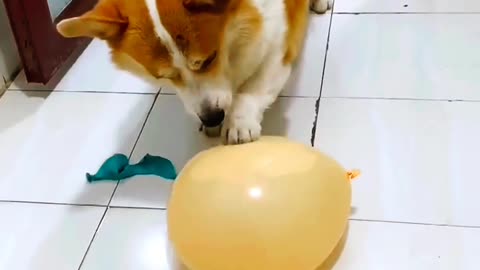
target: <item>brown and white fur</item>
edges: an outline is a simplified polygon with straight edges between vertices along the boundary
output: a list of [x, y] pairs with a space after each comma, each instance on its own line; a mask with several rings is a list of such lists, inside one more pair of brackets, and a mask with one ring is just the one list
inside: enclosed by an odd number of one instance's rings
[[176, 89], [188, 112], [197, 117], [207, 127], [222, 126], [222, 137], [226, 143], [233, 144], [249, 142], [258, 139], [261, 134], [261, 124], [264, 112], [276, 99], [290, 75], [293, 64], [301, 50], [308, 22], [309, 5], [317, 13], [324, 13], [328, 8], [328, 0], [112, 0], [100, 0], [94, 9], [81, 16], [65, 20], [58, 24], [57, 29], [64, 37], [77, 37], [84, 36], [104, 39], [111, 48], [112, 60], [120, 68], [131, 72], [159, 86], [167, 84]]

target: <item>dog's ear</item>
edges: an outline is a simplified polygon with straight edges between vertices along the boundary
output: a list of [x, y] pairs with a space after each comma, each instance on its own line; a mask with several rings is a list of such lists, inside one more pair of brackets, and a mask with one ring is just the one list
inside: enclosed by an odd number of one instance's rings
[[57, 30], [62, 36], [70, 38], [73, 37], [90, 37], [104, 39], [111, 39], [118, 35], [125, 29], [128, 24], [128, 21], [122, 17], [114, 0], [100, 0], [94, 8], [94, 9], [78, 17], [62, 20], [57, 26]]

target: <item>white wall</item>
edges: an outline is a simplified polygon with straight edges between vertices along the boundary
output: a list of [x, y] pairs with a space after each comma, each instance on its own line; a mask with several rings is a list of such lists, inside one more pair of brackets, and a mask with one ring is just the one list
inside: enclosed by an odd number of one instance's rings
[[0, 77], [0, 90], [4, 83], [3, 77], [7, 81], [12, 79], [12, 75], [17, 71], [20, 65], [20, 61], [15, 43], [10, 27], [5, 8], [2, 1], [0, 1]]

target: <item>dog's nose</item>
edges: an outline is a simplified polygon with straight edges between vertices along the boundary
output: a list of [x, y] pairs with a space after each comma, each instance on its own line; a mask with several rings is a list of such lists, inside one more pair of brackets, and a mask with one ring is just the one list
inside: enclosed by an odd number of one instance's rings
[[223, 109], [213, 108], [215, 109], [208, 109], [204, 110], [200, 116], [199, 114], [199, 117], [202, 123], [205, 127], [215, 127], [219, 126], [223, 122], [225, 115], [225, 113]]

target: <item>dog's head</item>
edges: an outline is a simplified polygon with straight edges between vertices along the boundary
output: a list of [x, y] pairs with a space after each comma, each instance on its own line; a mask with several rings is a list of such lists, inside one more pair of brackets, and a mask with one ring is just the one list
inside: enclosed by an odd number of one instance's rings
[[142, 0], [138, 1], [126, 0], [100, 0], [94, 9], [78, 17], [63, 20], [57, 26], [59, 33], [66, 37], [91, 37], [105, 40], [111, 48], [112, 60], [119, 67], [156, 84], [168, 83], [174, 86], [188, 111], [198, 116], [206, 126], [215, 126], [220, 124], [231, 103], [232, 93], [230, 82], [226, 79], [224, 65], [228, 58], [223, 38], [230, 15], [235, 8], [232, 3], [236, 0]]

